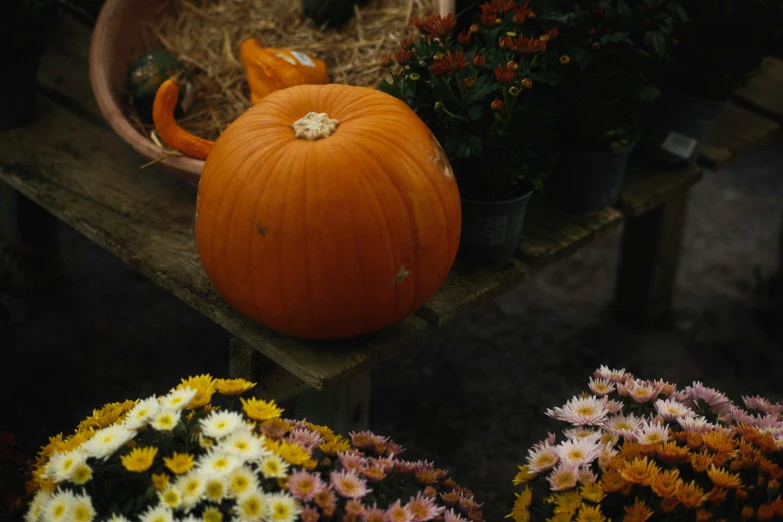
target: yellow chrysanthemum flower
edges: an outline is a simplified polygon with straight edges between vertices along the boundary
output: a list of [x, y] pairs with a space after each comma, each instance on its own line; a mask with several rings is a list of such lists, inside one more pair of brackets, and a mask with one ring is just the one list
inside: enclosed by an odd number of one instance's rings
[[526, 483], [535, 478], [537, 474], [530, 471], [528, 466], [519, 466], [519, 471], [514, 477], [512, 482], [514, 486]]
[[561, 514], [556, 514], [552, 517], [548, 519], [546, 519], [546, 522], [572, 522], [572, 516], [571, 514], [563, 513], [559, 513]]
[[[158, 474], [152, 474], [151, 478], [154, 486], [156, 490], [161, 491], [167, 488], [169, 483], [169, 476], [165, 473]], [[165, 463], [165, 457], [164, 460]]]
[[529, 510], [529, 507], [532, 501], [532, 490], [526, 486], [522, 493], [515, 493], [516, 497], [512, 510], [505, 518], [511, 518], [516, 522], [529, 522], [531, 518]]
[[623, 520], [629, 522], [645, 522], [653, 516], [654, 512], [648, 507], [644, 501], [637, 497], [633, 505], [624, 507], [625, 515]]
[[255, 387], [258, 384], [239, 378], [233, 379], [216, 379], [214, 382], [215, 389], [222, 395], [231, 396], [239, 395]]
[[164, 457], [163, 460], [165, 467], [175, 474], [184, 474], [192, 468], [194, 464], [194, 456], [189, 453], [184, 453], [174, 452], [171, 457]]
[[279, 456], [291, 464], [296, 465], [300, 465], [310, 458], [310, 454], [303, 448], [297, 445], [283, 442], [277, 450]]
[[302, 468], [309, 471], [313, 471], [318, 465], [318, 460], [311, 458], [310, 458], [301, 464]]
[[254, 420], [261, 421], [278, 418], [280, 417], [284, 410], [277, 405], [274, 400], [267, 401], [253, 397], [247, 399], [243, 398], [239, 398], [242, 404], [243, 410], [248, 417]]
[[580, 493], [583, 499], [590, 501], [597, 504], [601, 502], [605, 497], [603, 490], [599, 483], [595, 483], [583, 485], [580, 489]]
[[337, 436], [331, 429], [326, 426], [318, 425], [312, 423], [304, 420], [304, 425], [308, 428], [316, 432], [323, 437], [325, 442], [333, 441]]
[[574, 491], [567, 491], [569, 492], [554, 494], [554, 501], [555, 505], [554, 514], [565, 513], [572, 515], [577, 511], [582, 503], [582, 498], [578, 492]]
[[124, 468], [132, 472], [144, 472], [150, 468], [158, 451], [157, 447], [150, 446], [144, 447], [135, 448], [128, 454], [121, 457], [121, 462]]
[[606, 517], [600, 512], [600, 506], [591, 506], [583, 503], [580, 508], [575, 522], [606, 522]]
[[347, 440], [342, 437], [338, 435], [336, 438], [328, 442], [325, 442], [319, 445], [319, 449], [325, 454], [329, 456], [333, 457], [337, 456], [338, 452], [347, 451], [351, 448], [351, 444]]
[[182, 379], [181, 383], [177, 387], [177, 389], [183, 389], [188, 388], [196, 390], [196, 394], [186, 407], [192, 409], [205, 406], [210, 402], [215, 390], [215, 386], [213, 378], [207, 374], [191, 376], [186, 379]]

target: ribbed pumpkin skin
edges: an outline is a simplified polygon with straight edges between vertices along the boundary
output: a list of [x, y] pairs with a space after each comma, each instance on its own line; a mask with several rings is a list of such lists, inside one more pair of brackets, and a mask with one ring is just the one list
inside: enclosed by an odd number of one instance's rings
[[[430, 131], [404, 102], [373, 89], [332, 84], [296, 86], [270, 94], [231, 124], [209, 153], [199, 184], [196, 223], [198, 251], [206, 273], [219, 294], [237, 310], [276, 331], [303, 339], [339, 339], [377, 331], [404, 318], [425, 303], [443, 282], [454, 261], [460, 239], [461, 211], [458, 189], [445, 155]], [[330, 137], [313, 141], [297, 138], [291, 125], [309, 112], [324, 113], [341, 122]]]

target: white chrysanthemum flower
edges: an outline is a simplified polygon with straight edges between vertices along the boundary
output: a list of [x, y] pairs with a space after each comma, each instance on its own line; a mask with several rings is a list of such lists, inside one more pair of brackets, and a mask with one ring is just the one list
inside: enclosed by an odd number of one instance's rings
[[244, 421], [244, 417], [240, 413], [232, 411], [214, 411], [200, 421], [201, 433], [205, 436], [218, 440], [225, 438], [241, 428], [249, 429], [251, 427]]
[[598, 396], [602, 397], [616, 390], [616, 386], [613, 382], [606, 378], [592, 378], [592, 376], [589, 380], [588, 386], [593, 393]]
[[297, 501], [287, 492], [282, 491], [267, 495], [269, 510], [268, 520], [272, 522], [294, 522], [301, 512], [301, 507]]
[[576, 440], [587, 439], [595, 443], [597, 443], [601, 438], [603, 433], [601, 431], [589, 428], [583, 427], [571, 428], [573, 429], [564, 430], [563, 435], [568, 439]]
[[206, 479], [205, 484], [204, 496], [208, 500], [215, 503], [220, 503], [223, 499], [228, 497], [229, 492], [226, 478], [222, 476], [211, 476]]
[[603, 428], [611, 433], [629, 440], [634, 441], [642, 424], [642, 420], [632, 413], [628, 415], [618, 415], [608, 418], [603, 424]]
[[112, 516], [106, 521], [109, 522], [131, 522], [131, 521], [121, 514], [112, 514]]
[[220, 450], [235, 456], [245, 462], [258, 462], [262, 457], [272, 453], [263, 446], [263, 438], [256, 435], [249, 429], [239, 429], [223, 440], [218, 446]]
[[604, 420], [608, 414], [607, 401], [606, 397], [600, 399], [594, 396], [590, 396], [585, 398], [578, 397], [574, 397], [570, 400], [561, 408], [547, 409], [545, 413], [549, 416], [569, 423], [575, 425], [600, 425]]
[[204, 522], [203, 519], [190, 514], [188, 515], [187, 515], [182, 518], [178, 519], [178, 522]]
[[51, 494], [43, 491], [39, 491], [30, 503], [29, 508], [24, 517], [25, 522], [38, 522], [42, 517], [48, 503], [52, 498]]
[[685, 431], [695, 433], [703, 433], [711, 430], [717, 428], [717, 425], [711, 423], [704, 417], [699, 416], [697, 417], [680, 417], [676, 419], [678, 423]]
[[243, 465], [236, 468], [228, 475], [227, 479], [230, 495], [234, 497], [238, 497], [251, 490], [259, 488], [259, 482], [254, 470], [245, 465]]
[[160, 409], [151, 419], [149, 423], [151, 427], [158, 431], [171, 431], [179, 424], [181, 416], [181, 410], [175, 409]]
[[92, 522], [96, 516], [96, 512], [93, 506], [91, 498], [87, 494], [75, 495], [70, 508], [69, 519], [70, 522]]
[[182, 503], [182, 495], [178, 488], [173, 485], [170, 485], [162, 491], [157, 492], [161, 504], [173, 510], [178, 509]]
[[268, 520], [269, 508], [269, 503], [266, 496], [261, 490], [250, 490], [238, 498], [233, 512], [237, 515], [238, 520], [245, 522], [258, 522], [262, 520]]
[[579, 467], [590, 464], [597, 458], [599, 451], [599, 447], [597, 443], [589, 439], [580, 439], [578, 440], [567, 440], [559, 444], [556, 448], [557, 453], [560, 458], [561, 463], [567, 464]]
[[534, 473], [540, 473], [551, 469], [559, 462], [560, 458], [555, 447], [547, 443], [539, 444], [528, 450], [527, 464], [530, 471]]
[[180, 509], [188, 510], [203, 500], [206, 482], [204, 473], [198, 469], [194, 469], [185, 474], [180, 476], [175, 482], [175, 486], [181, 494], [181, 502]]
[[671, 398], [664, 400], [659, 399], [654, 404], [656, 411], [661, 418], [666, 421], [673, 421], [680, 417], [691, 417], [695, 416], [695, 412], [683, 404]]
[[669, 428], [667, 424], [663, 423], [660, 424], [653, 422], [644, 421], [637, 434], [637, 442], [644, 445], [664, 443], [669, 440]]
[[282, 478], [286, 477], [289, 466], [281, 457], [275, 454], [269, 454], [261, 459], [259, 465], [259, 469], [265, 478]]
[[226, 477], [236, 468], [242, 464], [242, 460], [235, 456], [215, 448], [201, 456], [196, 463], [196, 467], [204, 473], [205, 478], [210, 477]]
[[608, 469], [611, 461], [614, 457], [618, 455], [619, 453], [611, 444], [607, 444], [599, 448], [598, 461], [599, 466], [604, 472]]
[[139, 516], [138, 522], [174, 522], [173, 511], [164, 505], [159, 505], [151, 507]]
[[87, 451], [80, 447], [71, 451], [65, 452], [57, 452], [53, 454], [44, 468], [44, 476], [53, 479], [56, 483], [69, 481], [74, 469], [80, 465], [85, 464], [88, 457]]
[[93, 437], [83, 444], [82, 448], [87, 451], [88, 456], [102, 459], [106, 459], [131, 440], [136, 436], [136, 432], [128, 429], [120, 425], [113, 425], [96, 432]]
[[562, 463], [551, 472], [547, 478], [551, 491], [562, 491], [571, 489], [575, 487], [578, 481], [579, 475], [579, 467], [574, 466]]
[[579, 468], [578, 481], [581, 485], [590, 485], [595, 484], [597, 480], [597, 476], [592, 470], [590, 466], [584, 466]]
[[76, 499], [75, 495], [71, 492], [67, 490], [57, 490], [46, 504], [43, 510], [42, 517], [43, 522], [70, 522], [71, 509]]
[[624, 382], [632, 376], [623, 369], [609, 369], [606, 365], [602, 365], [594, 373], [595, 377], [609, 380], [609, 381], [617, 383], [618, 382]]
[[128, 413], [123, 420], [122, 424], [129, 429], [139, 429], [147, 425], [150, 420], [157, 414], [160, 409], [158, 398], [154, 396], [152, 396], [137, 403]]
[[159, 404], [162, 409], [172, 410], [176, 410], [180, 411], [187, 407], [193, 398], [197, 394], [197, 390], [187, 387], [183, 388], [175, 389], [159, 399]]

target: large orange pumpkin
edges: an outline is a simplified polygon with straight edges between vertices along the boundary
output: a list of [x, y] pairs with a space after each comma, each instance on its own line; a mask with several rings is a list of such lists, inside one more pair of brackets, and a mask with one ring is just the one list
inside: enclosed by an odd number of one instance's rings
[[333, 84], [296, 86], [271, 93], [232, 123], [217, 141], [208, 156], [199, 184], [196, 223], [198, 251], [207, 275], [220, 295], [239, 311], [278, 332], [305, 339], [339, 339], [377, 331], [408, 316], [427, 301], [442, 284], [454, 261], [460, 237], [461, 219], [460, 198], [452, 170], [441, 147], [427, 127], [403, 101], [369, 88]]

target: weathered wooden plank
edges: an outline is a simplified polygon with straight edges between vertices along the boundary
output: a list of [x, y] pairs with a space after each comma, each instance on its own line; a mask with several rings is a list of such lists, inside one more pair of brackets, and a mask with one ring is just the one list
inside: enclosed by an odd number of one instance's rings
[[233, 338], [230, 342], [229, 374], [231, 378], [241, 378], [258, 384], [251, 390], [250, 395], [266, 400], [272, 399], [281, 402], [291, 399], [310, 388], [304, 382], [289, 372], [254, 348], [237, 338]]
[[522, 263], [513, 259], [509, 259], [497, 265], [481, 266], [471, 266], [458, 260], [452, 269], [443, 285], [429, 301], [416, 312], [418, 316], [438, 326], [443, 325], [461, 314], [486, 302], [512, 289], [523, 281], [525, 274], [525, 269]]
[[242, 316], [226, 304], [216, 293], [206, 277], [198, 257], [194, 235], [195, 188], [154, 168], [138, 170], [139, 158], [109, 131], [90, 123], [68, 110], [39, 97], [42, 110], [39, 118], [29, 126], [0, 134], [0, 179], [25, 195], [94, 241], [133, 266], [152, 280], [314, 388], [328, 388], [403, 350], [429, 326], [425, 321], [413, 316], [376, 334], [342, 342], [304, 342], [275, 333]]
[[764, 117], [739, 107], [734, 104], [730, 104], [718, 118], [713, 129], [702, 147], [700, 161], [705, 166], [716, 170], [722, 168], [746, 154], [767, 143], [780, 129], [780, 125]]
[[623, 215], [614, 208], [608, 207], [598, 211], [584, 214], [572, 214], [551, 203], [544, 197], [534, 197], [531, 201], [525, 221], [516, 257], [526, 264], [536, 269], [541, 269], [575, 252], [598, 234], [620, 224]]
[[614, 301], [615, 313], [625, 320], [637, 324], [652, 324], [666, 321], [670, 318], [680, 253], [682, 233], [686, 216], [689, 186], [681, 186], [666, 204], [658, 206], [652, 211], [626, 222], [623, 235], [620, 265]]
[[693, 185], [701, 179], [703, 174], [703, 169], [697, 166], [671, 167], [663, 167], [632, 158], [630, 165], [622, 186], [619, 200], [615, 206], [628, 218], [635, 218], [649, 212], [670, 200], [684, 188]]
[[297, 397], [294, 409], [294, 417], [301, 419], [305, 419], [316, 424], [329, 426], [337, 433], [347, 436], [352, 431], [359, 431], [368, 430], [369, 424], [371, 389], [371, 375], [369, 369], [329, 390], [319, 391], [308, 389]]
[[783, 122], [783, 59], [772, 57], [768, 57], [763, 60], [760, 70], [754, 74], [746, 84], [735, 91], [734, 100], [748, 107], [774, 119], [779, 122]]

